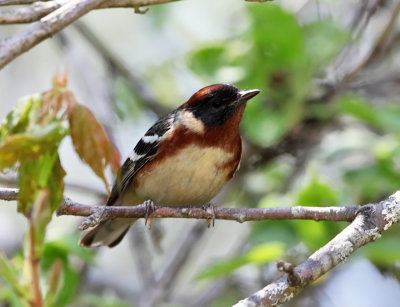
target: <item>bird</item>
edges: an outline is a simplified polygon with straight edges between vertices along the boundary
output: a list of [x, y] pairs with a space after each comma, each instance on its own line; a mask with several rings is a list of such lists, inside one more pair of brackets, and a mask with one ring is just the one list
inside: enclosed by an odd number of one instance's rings
[[[139, 141], [118, 172], [115, 182], [105, 206], [128, 206], [140, 204], [147, 200], [154, 204], [174, 207], [201, 206], [210, 202], [233, 176], [237, 169], [241, 160], [242, 144], [239, 127], [248, 100], [260, 93], [258, 89], [246, 90], [239, 90], [236, 86], [228, 84], [215, 84], [203, 88], [194, 93], [186, 102], [173, 111], [156, 121]], [[121, 218], [103, 221], [83, 235], [80, 241], [80, 245], [87, 247], [102, 245], [113, 247], [120, 243], [129, 228], [137, 219], [131, 218]]]

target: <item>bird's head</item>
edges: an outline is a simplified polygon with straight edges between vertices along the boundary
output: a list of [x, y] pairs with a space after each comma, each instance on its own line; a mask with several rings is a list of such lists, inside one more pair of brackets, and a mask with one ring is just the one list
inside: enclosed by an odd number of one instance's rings
[[241, 109], [243, 110], [248, 100], [257, 95], [260, 91], [256, 89], [244, 91], [242, 91], [232, 85], [224, 84], [214, 84], [201, 89], [191, 96], [191, 97], [182, 107], [184, 111], [189, 111], [193, 114], [195, 118], [201, 120], [203, 124], [209, 127], [222, 125], [236, 113]]

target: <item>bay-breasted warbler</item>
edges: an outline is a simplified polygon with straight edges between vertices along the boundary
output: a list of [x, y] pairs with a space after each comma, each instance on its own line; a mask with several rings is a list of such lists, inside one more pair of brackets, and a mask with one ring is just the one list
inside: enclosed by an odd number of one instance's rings
[[[156, 122], [139, 141], [131, 154], [122, 165], [107, 202], [106, 206], [123, 205], [137, 205], [146, 200], [150, 200], [158, 205], [173, 206], [200, 206], [209, 202], [233, 176], [238, 167], [241, 157], [242, 147], [239, 126], [247, 101], [259, 93], [257, 89], [242, 91], [234, 86], [225, 84], [215, 84], [201, 89], [191, 96], [189, 100], [179, 107]], [[93, 228], [82, 237], [80, 244], [87, 247], [102, 244], [112, 247], [118, 244], [136, 219], [115, 219], [106, 221]]]

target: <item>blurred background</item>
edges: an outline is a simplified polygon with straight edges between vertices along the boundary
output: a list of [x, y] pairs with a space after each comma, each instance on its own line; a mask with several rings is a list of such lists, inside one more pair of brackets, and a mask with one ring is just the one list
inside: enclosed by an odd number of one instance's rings
[[[151, 7], [145, 14], [135, 14], [133, 9], [108, 9], [93, 11], [64, 30], [16, 59], [0, 71], [0, 114], [3, 119], [21, 97], [49, 89], [55, 72], [68, 72], [69, 86], [79, 101], [89, 107], [102, 123], [123, 157], [127, 156], [139, 139], [157, 118], [180, 105], [201, 87], [215, 83], [232, 83], [242, 89], [259, 88], [262, 92], [248, 104], [241, 127], [244, 150], [240, 170], [213, 202], [219, 206], [229, 207], [312, 206], [357, 205], [380, 200], [396, 191], [400, 183], [400, 72], [400, 26], [399, 21], [400, 1], [309, 1], [305, 0], [252, 3], [239, 0], [186, 0]], [[185, 220], [154, 220], [151, 231], [141, 222], [136, 224], [121, 244], [114, 248], [83, 249], [78, 246], [80, 218], [75, 217], [55, 217], [47, 230], [44, 265], [58, 258], [63, 262], [64, 287], [59, 306], [230, 306], [280, 276], [274, 262], [279, 259], [300, 263], [344, 228], [347, 223], [303, 221], [271, 221], [244, 223], [216, 221], [215, 227], [207, 228], [205, 221]], [[289, 306], [397, 306], [400, 299], [400, 261], [399, 226], [394, 226], [377, 241], [360, 249], [344, 264], [339, 266], [290, 302]], [[65, 194], [79, 203], [102, 204], [107, 196], [102, 182], [73, 152], [71, 142], [67, 139], [61, 145], [61, 162], [67, 172]], [[16, 211], [16, 205], [3, 202], [0, 207], [0, 250], [12, 257], [20, 253], [26, 221]], [[0, 37], [8, 37], [26, 26], [1, 26]], [[15, 173], [1, 174], [1, 186], [16, 186]], [[0, 291], [0, 301], [6, 298], [11, 295], [4, 286]]]

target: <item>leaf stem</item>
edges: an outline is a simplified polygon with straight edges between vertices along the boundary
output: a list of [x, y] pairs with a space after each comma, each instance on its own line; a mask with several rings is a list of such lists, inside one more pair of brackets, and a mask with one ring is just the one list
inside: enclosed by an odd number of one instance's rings
[[33, 300], [29, 303], [33, 307], [43, 307], [43, 302], [42, 295], [40, 289], [40, 283], [39, 264], [40, 260], [37, 255], [35, 245], [35, 228], [33, 222], [29, 219], [29, 245], [28, 264], [30, 273], [30, 283], [31, 291], [33, 295]]

